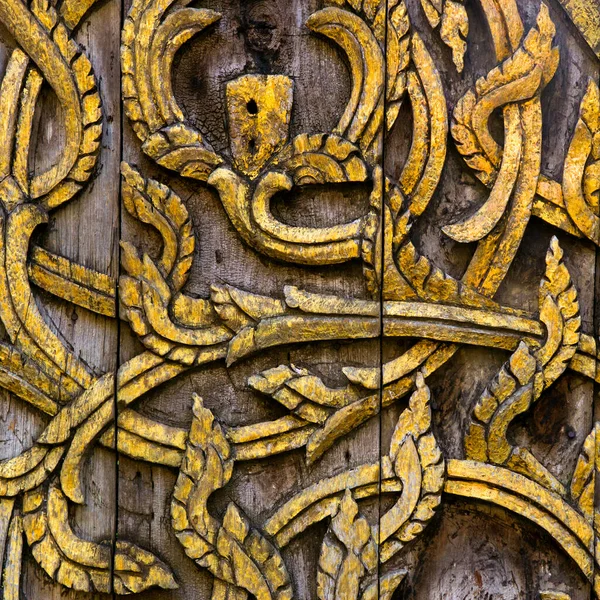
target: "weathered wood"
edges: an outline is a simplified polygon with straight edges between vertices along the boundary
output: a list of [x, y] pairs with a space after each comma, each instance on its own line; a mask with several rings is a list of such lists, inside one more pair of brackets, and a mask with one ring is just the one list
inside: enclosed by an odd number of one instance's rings
[[[291, 134], [329, 132], [341, 113], [349, 91], [346, 69], [333, 48], [323, 40], [311, 35], [303, 24], [320, 5], [316, 2], [253, 3], [251, 8], [227, 1], [205, 5], [224, 14], [220, 23], [184, 48], [174, 71], [175, 96], [194, 123], [216, 149], [227, 149], [225, 84], [246, 72], [282, 73], [294, 79], [294, 104]], [[186, 294], [207, 298], [213, 285], [227, 284], [280, 299], [287, 284], [315, 292], [361, 297], [366, 296], [360, 264], [307, 270], [259, 255], [233, 232], [230, 221], [214, 192], [172, 176], [168, 171], [158, 171], [140, 154], [139, 143], [126, 124], [124, 161], [142, 166], [144, 173], [170, 185], [185, 199], [198, 241]], [[377, 340], [356, 345], [339, 344], [277, 349], [227, 369], [222, 365], [190, 371], [175, 382], [162, 387], [139, 407], [143, 414], [187, 431], [192, 419], [192, 394], [197, 393], [225, 426], [231, 427], [271, 420], [286, 415], [273, 401], [249, 388], [248, 379], [264, 370], [284, 364], [305, 368], [325, 378], [329, 385], [345, 385], [339, 365], [378, 365], [379, 345]], [[340, 443], [311, 468], [305, 466], [303, 449], [264, 461], [241, 462], [225, 493], [217, 496], [214, 513], [221, 518], [228, 503], [234, 500], [253, 523], [260, 523], [278, 506], [310, 484], [368, 460], [377, 462], [379, 455], [379, 422], [375, 419]], [[169, 529], [171, 495], [174, 482], [173, 473], [159, 467], [147, 466], [120, 458], [119, 535], [139, 540], [173, 567], [180, 590], [149, 593], [148, 598], [178, 598], [209, 597], [213, 580], [187, 557]], [[313, 227], [345, 222], [362, 215], [368, 206], [368, 188], [345, 186], [324, 193], [320, 186], [275, 198], [275, 212], [284, 222]], [[315, 598], [317, 582], [306, 574], [316, 573], [319, 549], [309, 532], [283, 552], [298, 598]], [[149, 230], [124, 214], [123, 238], [139, 247]], [[123, 361], [139, 353], [139, 345], [124, 328], [122, 341]], [[319, 82], [328, 79], [329, 100], [322, 103]], [[377, 505], [371, 509], [371, 517], [377, 519]]]
[[596, 474], [600, 471], [598, 408], [597, 248], [600, 242], [600, 101], [595, 0], [478, 0], [206, 0], [48, 1], [0, 0], [2, 86], [0, 92], [0, 317], [4, 333], [0, 346], [1, 423], [0, 460], [0, 597], [47, 598], [137, 594], [142, 598], [361, 600], [401, 598], [527, 598], [579, 600], [600, 595], [599, 518]]
[[[408, 552], [406, 557], [410, 565], [405, 598], [478, 598], [481, 594], [511, 598], [535, 597], [536, 591], [555, 590], [570, 593], [572, 598], [588, 598], [592, 592], [569, 564], [558, 564], [548, 543], [541, 542], [542, 551], [526, 546], [520, 536], [509, 551], [506, 529], [486, 546], [486, 535], [494, 536], [495, 524], [479, 514], [487, 507], [462, 500], [442, 509], [439, 526], [441, 530]], [[531, 413], [516, 422], [511, 432], [513, 438], [530, 449], [564, 485], [568, 485], [582, 444], [591, 429], [594, 409], [594, 384], [570, 373], [542, 396]], [[561, 53], [561, 64], [543, 96], [544, 131], [541, 172], [557, 180], [561, 179], [564, 159], [577, 116], [572, 107], [579, 104], [590, 79], [598, 80], [598, 66], [585, 47], [572, 41], [569, 26], [560, 9], [551, 7]], [[473, 407], [506, 358], [504, 353], [465, 348], [460, 350], [429, 382], [436, 402], [433, 418], [446, 456], [465, 456], [461, 441]], [[455, 223], [457, 214], [470, 213], [484, 202], [488, 193], [450, 145], [443, 177], [423, 220], [417, 226], [418, 250], [447, 272], [458, 278], [464, 273], [472, 254], [442, 233], [436, 224]], [[527, 230], [525, 240], [496, 297], [501, 304], [535, 310], [540, 272], [544, 271], [544, 258], [552, 236], [557, 232], [534, 217]], [[452, 108], [472, 85], [475, 77], [490, 70], [490, 44], [479, 5], [467, 4], [470, 26], [470, 41], [465, 59], [467, 77], [455, 75], [449, 53], [438, 50], [427, 32], [427, 24], [414, 5], [411, 13], [424, 35], [436, 63], [444, 74], [446, 98]], [[558, 239], [565, 252], [565, 261], [580, 295], [582, 331], [593, 331], [595, 282], [593, 278], [596, 252], [593, 247], [562, 234]], [[388, 169], [397, 176], [408, 152], [406, 126], [401, 118], [386, 146]], [[519, 7], [525, 14], [525, 30], [533, 25], [540, 5], [528, 3]], [[485, 530], [484, 538], [474, 536], [475, 530]], [[395, 412], [389, 419], [389, 428], [397, 417]], [[553, 565], [551, 570], [543, 564], [544, 560]], [[456, 551], [445, 551], [451, 545]]]
[[[120, 120], [121, 107], [119, 89], [120, 69], [115, 59], [119, 50], [119, 39], [113, 25], [121, 20], [119, 3], [109, 2], [100, 7], [78, 27], [75, 38], [86, 50], [100, 81], [99, 86], [104, 109], [102, 147], [97, 176], [78, 200], [53, 213], [49, 226], [34, 237], [34, 243], [113, 278], [118, 275], [119, 210]], [[73, 349], [73, 353], [101, 372], [115, 372], [117, 358], [117, 326], [115, 322], [58, 300], [41, 290], [35, 289], [36, 300], [45, 316]], [[93, 451], [85, 470], [86, 493], [85, 504], [72, 510], [72, 523], [76, 531], [85, 539], [106, 543], [109, 553], [115, 538], [117, 467], [114, 453], [102, 448]], [[63, 121], [64, 112], [50, 88], [44, 88], [36, 111], [30, 155], [32, 172], [41, 173], [55, 165], [65, 144]], [[2, 410], [6, 420], [3, 458], [14, 456], [34, 444], [49, 419], [35, 413], [20, 400], [7, 394]], [[57, 586], [35, 561], [25, 546], [21, 583], [22, 597], [37, 598], [81, 598], [80, 593]], [[101, 594], [89, 594], [90, 598], [106, 597]]]

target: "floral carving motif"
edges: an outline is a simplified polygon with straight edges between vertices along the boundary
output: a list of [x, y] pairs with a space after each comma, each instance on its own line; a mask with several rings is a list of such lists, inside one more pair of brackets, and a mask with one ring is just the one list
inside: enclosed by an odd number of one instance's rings
[[[103, 114], [96, 77], [85, 53], [74, 40], [73, 30], [96, 1], [63, 0], [58, 10], [47, 0], [0, 0], [0, 20], [19, 44], [11, 54], [0, 91], [0, 109], [6, 129], [0, 133], [0, 317], [8, 338], [0, 344], [0, 384], [49, 419], [32, 448], [0, 464], [0, 541], [5, 548], [2, 587], [6, 598], [18, 598], [24, 544], [45, 572], [63, 586], [79, 591], [127, 594], [178, 585], [169, 567], [150, 552], [121, 539], [112, 546], [81, 539], [69, 521], [69, 505], [85, 503], [82, 468], [93, 445], [115, 446], [123, 455], [178, 470], [171, 505], [172, 528], [188, 557], [214, 577], [213, 599], [291, 600], [295, 594], [282, 549], [314, 523], [328, 521], [315, 576], [319, 600], [391, 598], [408, 572], [389, 565], [427, 528], [446, 495], [493, 502], [549, 532], [600, 594], [597, 517], [593, 499], [599, 462], [598, 424], [586, 439], [568, 490], [529, 449], [512, 441], [508, 427], [569, 369], [596, 380], [597, 341], [583, 330], [578, 295], [555, 237], [548, 251], [536, 315], [501, 304], [495, 297], [524, 239], [532, 215], [568, 233], [600, 245], [600, 97], [597, 84], [590, 80], [566, 156], [561, 184], [542, 173], [542, 94], [558, 69], [560, 50], [549, 9], [542, 3], [535, 23], [527, 32], [514, 2], [481, 2], [495, 49], [496, 65], [463, 96], [449, 115], [443, 81], [402, 0], [327, 0], [305, 25], [341, 49], [349, 65], [352, 93], [333, 130], [290, 137], [295, 83], [286, 75], [245, 74], [225, 86], [230, 154], [216, 152], [177, 104], [170, 77], [176, 52], [193, 36], [218, 25], [222, 15], [184, 0], [133, 0], [123, 27], [121, 63], [124, 108], [144, 152], [155, 164], [214, 189], [236, 233], [256, 252], [290, 264], [318, 267], [361, 259], [368, 297], [350, 298], [288, 286], [275, 298], [215, 281], [207, 299], [185, 293], [198, 241], [185, 202], [175, 191], [125, 162], [122, 166], [122, 202], [130, 216], [157, 231], [163, 244], [158, 259], [122, 241], [122, 276], [118, 282], [31, 244], [31, 235], [55, 208], [71, 200], [90, 181], [99, 156]], [[272, 421], [227, 427], [195, 395], [191, 428], [183, 431], [140, 415], [133, 405], [147, 392], [191, 369], [221, 360], [226, 366], [282, 345], [383, 338], [416, 338], [414, 345], [379, 368], [342, 365], [346, 383], [334, 389], [308, 370], [286, 363], [250, 376], [247, 386], [279, 403], [288, 413]], [[308, 466], [316, 462], [343, 436], [410, 394], [407, 407], [400, 413], [387, 455], [320, 481], [293, 496], [257, 526], [234, 501], [219, 515], [208, 499], [229, 484], [237, 464], [304, 448]], [[465, 459], [444, 457], [432, 420], [427, 378], [447, 362], [462, 344], [503, 349], [511, 356], [474, 405], [463, 442]], [[468, 167], [489, 191], [486, 201], [469, 216], [442, 229], [458, 243], [478, 243], [464, 275], [457, 280], [419, 252], [411, 233], [438, 188], [446, 162], [448, 134]], [[57, 334], [38, 307], [30, 283], [74, 304], [116, 319], [119, 298], [124, 318], [145, 349], [114, 372], [98, 376]], [[357, 219], [320, 228], [289, 225], [270, 210], [273, 197], [296, 187], [370, 183], [369, 208]], [[34, 115], [43, 82], [51, 86], [64, 111], [66, 143], [55, 166], [33, 175], [28, 165]], [[451, 51], [456, 70], [463, 71], [469, 25], [463, 0], [421, 0], [425, 17]], [[383, 168], [383, 148], [404, 101], [412, 106], [412, 145], [397, 180]], [[386, 495], [394, 499], [374, 523], [362, 513], [361, 500]], [[489, 130], [493, 112], [502, 115], [505, 137], [500, 144]], [[541, 597], [562, 597], [548, 590]]]

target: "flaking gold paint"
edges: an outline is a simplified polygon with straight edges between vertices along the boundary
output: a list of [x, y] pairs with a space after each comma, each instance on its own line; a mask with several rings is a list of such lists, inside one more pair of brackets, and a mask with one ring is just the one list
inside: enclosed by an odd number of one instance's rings
[[[171, 189], [123, 163], [123, 204], [132, 217], [158, 231], [163, 245], [158, 259], [122, 242], [123, 275], [118, 282], [31, 244], [32, 231], [88, 183], [96, 163], [102, 129], [102, 107], [92, 66], [71, 33], [95, 1], [63, 2], [58, 13], [46, 2], [0, 1], [0, 19], [17, 40], [0, 89], [0, 111], [7, 126], [0, 136], [0, 186], [4, 210], [0, 228], [0, 316], [10, 340], [0, 346], [1, 385], [49, 417], [48, 424], [32, 448], [0, 464], [0, 490], [5, 548], [3, 582], [4, 598], [19, 597], [23, 542], [44, 571], [62, 586], [84, 592], [138, 593], [154, 586], [172, 590], [177, 584], [168, 565], [142, 548], [119, 539], [112, 557], [109, 544], [81, 540], [69, 522], [69, 504], [86, 503], [81, 468], [97, 442], [137, 459], [179, 470], [171, 505], [172, 528], [188, 556], [214, 577], [213, 598], [292, 599], [295, 593], [280, 549], [312, 524], [329, 520], [316, 575], [319, 600], [390, 598], [407, 573], [385, 565], [423, 532], [447, 494], [491, 502], [525, 518], [553, 536], [599, 593], [596, 513], [592, 502], [599, 455], [596, 426], [585, 442], [569, 487], [564, 487], [528, 449], [510, 443], [507, 427], [568, 369], [597, 379], [597, 342], [581, 331], [578, 297], [556, 238], [551, 241], [536, 315], [499, 304], [493, 299], [524, 239], [527, 223], [533, 214], [570, 234], [600, 243], [598, 190], [600, 109], [597, 84], [590, 81], [565, 161], [562, 185], [541, 173], [541, 95], [560, 63], [554, 24], [543, 3], [534, 26], [526, 32], [514, 2], [483, 1], [498, 65], [475, 83], [449, 116], [442, 78], [426, 45], [413, 27], [403, 1], [331, 0], [306, 25], [341, 48], [350, 66], [351, 96], [333, 131], [289, 136], [294, 89], [290, 77], [249, 74], [228, 84], [226, 94], [232, 161], [214, 151], [177, 104], [170, 79], [175, 53], [194, 35], [219, 22], [218, 12], [167, 1], [133, 0], [122, 34], [123, 105], [146, 155], [157, 164], [215, 189], [239, 237], [257, 252], [291, 264], [319, 266], [362, 259], [369, 298], [346, 298], [287, 287], [277, 299], [215, 282], [207, 299], [185, 295], [197, 241], [185, 202]], [[377, 338], [382, 330], [385, 337], [420, 339], [407, 352], [379, 368], [343, 367], [347, 385], [333, 389], [308, 370], [285, 364], [250, 377], [248, 386], [280, 403], [289, 414], [274, 421], [227, 428], [194, 396], [192, 429], [182, 431], [145, 417], [131, 406], [147, 392], [192, 368], [223, 360], [227, 365], [280, 344]], [[408, 407], [400, 413], [388, 454], [377, 464], [361, 465], [302, 490], [257, 526], [232, 502], [222, 516], [209, 512], [208, 497], [228, 485], [237, 463], [304, 448], [310, 466], [350, 431], [410, 393]], [[479, 244], [460, 281], [439, 269], [413, 245], [410, 231], [432, 200], [446, 162], [448, 131], [466, 164], [490, 191], [487, 201], [471, 216], [443, 228], [457, 242]], [[464, 439], [465, 461], [445, 459], [432, 426], [428, 378], [464, 344], [507, 349], [513, 353], [475, 405]], [[36, 306], [31, 282], [70, 303], [115, 319], [117, 288], [125, 319], [146, 349], [112, 374], [97, 376], [60, 340]], [[354, 221], [317, 229], [280, 222], [269, 206], [274, 195], [297, 187], [371, 182], [369, 211]], [[31, 175], [28, 164], [34, 114], [42, 81], [51, 85], [63, 109], [66, 144], [58, 163], [46, 173]], [[420, 2], [462, 72], [469, 24], [462, 1]], [[413, 116], [412, 147], [397, 183], [380, 167], [384, 135], [395, 124], [401, 101], [410, 102]], [[593, 11], [583, 0], [573, 0], [565, 7], [592, 47], [596, 48]], [[360, 512], [360, 499], [391, 493], [396, 501], [374, 526]], [[488, 119], [495, 110], [502, 113], [505, 129], [503, 146], [490, 133]], [[541, 598], [564, 598], [559, 592], [542, 591]], [[115, 388], [122, 411], [114, 415]]]

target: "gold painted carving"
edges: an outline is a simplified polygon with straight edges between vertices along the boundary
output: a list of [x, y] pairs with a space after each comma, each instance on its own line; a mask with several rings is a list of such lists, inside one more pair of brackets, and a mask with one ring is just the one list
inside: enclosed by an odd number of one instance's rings
[[[349, 101], [333, 130], [289, 137], [295, 86], [289, 76], [247, 74], [225, 85], [230, 154], [216, 153], [178, 105], [170, 82], [175, 54], [191, 37], [219, 24], [220, 14], [185, 1], [134, 0], [123, 26], [121, 64], [124, 108], [145, 154], [158, 165], [215, 189], [236, 233], [256, 252], [289, 263], [316, 267], [362, 260], [368, 297], [349, 298], [288, 286], [275, 298], [215, 281], [207, 299], [185, 294], [197, 242], [186, 203], [174, 191], [126, 163], [122, 164], [122, 202], [129, 215], [159, 233], [162, 246], [158, 259], [122, 241], [122, 275], [118, 282], [30, 243], [34, 229], [48, 221], [50, 211], [72, 199], [89, 182], [97, 162], [103, 115], [96, 79], [89, 60], [71, 34], [96, 0], [65, 0], [58, 11], [47, 1], [0, 0], [0, 20], [16, 40], [0, 89], [0, 109], [5, 127], [0, 136], [0, 317], [8, 337], [0, 345], [0, 385], [47, 417], [47, 426], [31, 448], [0, 463], [0, 547], [4, 547], [3, 598], [19, 598], [24, 544], [45, 572], [60, 585], [80, 591], [126, 594], [180, 585], [160, 558], [122, 539], [115, 544], [80, 539], [70, 523], [69, 506], [86, 503], [82, 468], [93, 445], [100, 443], [134, 459], [174, 469], [178, 474], [171, 502], [172, 528], [188, 557], [214, 577], [213, 599], [292, 599], [295, 591], [281, 550], [315, 522], [328, 521], [315, 575], [319, 600], [391, 598], [408, 572], [387, 565], [428, 526], [446, 494], [492, 503], [522, 517], [549, 533], [600, 594], [599, 518], [593, 501], [599, 464], [598, 424], [587, 438], [567, 489], [529, 449], [512, 441], [508, 427], [569, 369], [599, 381], [597, 340], [582, 326], [578, 296], [556, 237], [549, 246], [536, 315], [495, 301], [533, 215], [572, 235], [600, 245], [600, 96], [597, 83], [590, 80], [565, 159], [561, 184], [542, 173], [542, 94], [558, 69], [560, 50], [549, 9], [542, 2], [535, 25], [527, 32], [513, 0], [482, 1], [495, 52], [496, 66], [467, 92], [449, 115], [441, 76], [403, 1], [330, 0], [306, 22], [309, 29], [339, 47], [347, 58], [352, 83]], [[418, 340], [381, 369], [342, 365], [347, 385], [332, 389], [309, 371], [287, 363], [252, 375], [247, 386], [279, 403], [288, 414], [272, 421], [227, 427], [195, 396], [190, 431], [164, 425], [137, 412], [134, 405], [149, 391], [187, 371], [220, 360], [227, 366], [280, 345], [381, 338]], [[232, 501], [221, 515], [213, 512], [210, 495], [228, 486], [237, 464], [303, 448], [310, 466], [343, 436], [410, 394], [408, 405], [399, 415], [388, 452], [379, 462], [356, 466], [301, 490], [257, 526]], [[426, 380], [465, 344], [506, 350], [511, 356], [474, 406], [463, 440], [464, 458], [444, 457], [434, 429]], [[450, 135], [467, 166], [489, 191], [486, 201], [470, 215], [442, 228], [447, 237], [478, 245], [461, 279], [453, 278], [416, 249], [411, 232], [439, 187]], [[146, 350], [111, 373], [100, 375], [77, 357], [46, 320], [32, 292], [31, 283], [64, 300], [110, 318], [123, 317]], [[367, 183], [372, 186], [368, 211], [354, 221], [316, 228], [286, 224], [270, 209], [273, 196], [299, 187]], [[43, 82], [51, 86], [63, 110], [66, 143], [55, 166], [32, 176], [28, 165], [35, 110]], [[427, 21], [450, 49], [456, 69], [463, 72], [469, 25], [463, 1], [421, 0]], [[382, 169], [383, 145], [405, 101], [412, 109], [412, 145], [397, 181]], [[362, 499], [392, 497], [390, 507], [371, 523], [360, 510]], [[492, 113], [501, 114], [505, 126], [502, 144], [489, 131]], [[569, 598], [564, 593], [547, 590], [541, 598]]]
[[596, 3], [577, 0], [559, 0], [561, 4], [569, 16], [571, 20], [581, 33], [591, 49], [600, 57], [600, 8]]

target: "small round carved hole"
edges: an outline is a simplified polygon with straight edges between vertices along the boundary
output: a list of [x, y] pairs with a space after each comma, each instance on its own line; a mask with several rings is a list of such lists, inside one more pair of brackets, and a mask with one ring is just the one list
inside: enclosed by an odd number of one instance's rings
[[258, 114], [258, 106], [255, 100], [253, 99], [247, 103], [247, 110], [249, 114], [254, 115]]

